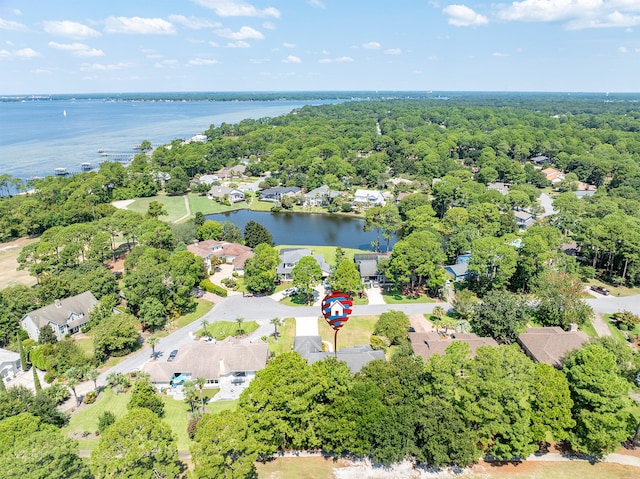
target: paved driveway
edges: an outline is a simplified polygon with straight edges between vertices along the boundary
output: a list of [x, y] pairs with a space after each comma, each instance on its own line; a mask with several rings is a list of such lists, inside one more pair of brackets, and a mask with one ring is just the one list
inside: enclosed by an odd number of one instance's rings
[[367, 289], [366, 290], [369, 305], [377, 305], [386, 304], [383, 298], [380, 287], [372, 287]]

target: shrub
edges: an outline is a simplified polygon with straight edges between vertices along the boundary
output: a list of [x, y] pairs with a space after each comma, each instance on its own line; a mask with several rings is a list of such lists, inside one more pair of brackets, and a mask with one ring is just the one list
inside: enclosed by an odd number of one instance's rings
[[196, 434], [198, 424], [202, 418], [201, 416], [197, 416], [192, 419], [189, 420], [187, 427], [187, 431], [188, 437], [192, 440], [193, 440]]
[[370, 340], [370, 344], [373, 349], [376, 350], [386, 350], [390, 345], [390, 340], [383, 336], [373, 335], [372, 335]]
[[51, 371], [47, 371], [45, 374], [44, 379], [48, 384], [51, 384], [56, 378], [56, 377], [55, 373]]
[[37, 368], [42, 371], [47, 371], [51, 369], [51, 366], [47, 351], [49, 348], [41, 346], [42, 347], [35, 347], [29, 351], [29, 360], [33, 366]]
[[116, 421], [115, 415], [109, 410], [105, 410], [98, 418], [98, 430], [101, 434], [105, 429]]
[[237, 283], [236, 280], [235, 280], [231, 278], [226, 278], [222, 280], [221, 283], [227, 287], [232, 289], [236, 287]]
[[227, 291], [223, 288], [213, 283], [209, 279], [205, 279], [200, 282], [200, 287], [211, 293], [215, 294], [222, 297], [227, 297]]
[[[70, 395], [69, 390], [64, 384], [60, 383], [56, 383], [43, 390], [45, 393], [57, 406], [68, 399]], [[45, 380], [48, 378], [45, 374]]]
[[84, 395], [83, 402], [86, 404], [93, 404], [96, 400], [96, 396], [97, 396], [95, 391], [89, 391]]

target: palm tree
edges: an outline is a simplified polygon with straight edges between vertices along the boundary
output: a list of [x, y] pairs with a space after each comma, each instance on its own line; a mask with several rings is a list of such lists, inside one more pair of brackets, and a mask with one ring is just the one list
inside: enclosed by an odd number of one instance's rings
[[155, 346], [159, 343], [160, 339], [154, 336], [150, 336], [146, 339], [146, 343], [152, 348], [152, 359], [154, 360], [156, 359]]
[[99, 375], [99, 371], [95, 368], [91, 368], [86, 371], [85, 375], [87, 379], [93, 381], [94, 383], [94, 390], [97, 391], [97, 379]]
[[278, 334], [278, 327], [282, 325], [282, 321], [280, 318], [276, 317], [270, 320], [270, 324], [274, 325], [274, 337], [277, 342]]
[[207, 382], [207, 379], [201, 376], [195, 379], [194, 384], [199, 388], [200, 394], [201, 405], [202, 409], [202, 413], [204, 414], [204, 404], [203, 393], [203, 389]]
[[79, 380], [74, 377], [70, 377], [67, 382], [67, 386], [71, 389], [74, 395], [76, 403], [76, 407], [78, 404], [78, 398], [76, 390], [76, 388], [79, 384]]
[[196, 396], [196, 384], [192, 381], [188, 380], [183, 383], [183, 391], [185, 398], [186, 402], [190, 405], [191, 411], [193, 414]]
[[244, 321], [244, 318], [240, 317], [237, 317], [236, 320], [237, 326], [238, 324], [237, 333], [240, 334], [243, 332], [242, 325]]
[[455, 325], [455, 332], [466, 333], [472, 332], [471, 331], [471, 326], [468, 320], [458, 320]]
[[203, 328], [205, 336], [209, 336], [207, 329], [207, 327], [209, 324], [208, 320], [206, 319], [202, 319], [201, 324]]

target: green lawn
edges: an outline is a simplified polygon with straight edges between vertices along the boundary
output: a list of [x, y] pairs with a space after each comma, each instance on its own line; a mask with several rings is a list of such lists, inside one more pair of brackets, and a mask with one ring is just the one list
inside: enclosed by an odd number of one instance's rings
[[93, 339], [90, 335], [89, 337], [77, 339], [74, 339], [75, 344], [88, 356], [92, 357], [95, 351], [94, 346]]
[[[379, 318], [378, 316], [353, 316], [348, 321], [338, 332], [337, 337], [338, 349], [356, 345], [369, 344], [370, 340], [375, 324]], [[318, 318], [318, 329], [323, 341], [328, 341], [332, 346], [334, 343], [334, 330], [329, 326], [324, 318]]]
[[182, 316], [177, 319], [176, 324], [177, 328], [181, 328], [199, 319], [211, 310], [214, 306], [214, 304], [207, 300], [198, 298], [196, 298], [197, 306], [195, 311]]
[[271, 211], [271, 209], [274, 204], [273, 202], [260, 201], [260, 200], [254, 198], [249, 205], [249, 209], [253, 211]]
[[[640, 288], [636, 287], [630, 288], [623, 286], [617, 287], [611, 284], [603, 282], [597, 279], [592, 279], [587, 282], [588, 286], [594, 285], [601, 286], [609, 290], [612, 296], [621, 297], [636, 295], [640, 294]], [[596, 294], [587, 296], [592, 298]]]
[[383, 292], [382, 294], [384, 301], [388, 304], [403, 304], [426, 303], [431, 303], [436, 302], [426, 294], [416, 298], [403, 296], [397, 289], [393, 289], [387, 292]]
[[241, 202], [228, 206], [222, 204], [216, 201], [213, 201], [206, 196], [202, 196], [198, 194], [188, 194], [188, 200], [192, 217], [198, 210], [204, 214], [212, 214], [249, 208], [249, 205], [245, 202]]
[[174, 222], [187, 214], [184, 196], [176, 196], [158, 195], [158, 196], [143, 198], [138, 198], [134, 200], [134, 202], [127, 206], [127, 209], [143, 214], [147, 212], [149, 204], [153, 201], [161, 203], [168, 214], [167, 216], [160, 216], [159, 219], [166, 222]]
[[586, 333], [590, 338], [598, 338], [597, 332], [596, 331], [591, 321], [586, 321], [584, 324], [580, 325], [579, 329]]
[[[208, 335], [215, 338], [217, 340], [222, 340], [230, 336], [236, 336], [238, 333], [238, 322], [221, 321], [210, 323], [207, 327], [207, 334], [205, 334], [204, 328], [199, 330], [195, 335], [204, 336]], [[244, 321], [241, 326], [244, 334], [249, 334], [255, 331], [260, 326], [254, 321]]]
[[285, 352], [291, 351], [293, 347], [296, 327], [295, 318], [290, 317], [283, 319], [283, 324], [278, 329], [278, 341], [272, 336], [268, 337], [269, 351], [276, 356]]

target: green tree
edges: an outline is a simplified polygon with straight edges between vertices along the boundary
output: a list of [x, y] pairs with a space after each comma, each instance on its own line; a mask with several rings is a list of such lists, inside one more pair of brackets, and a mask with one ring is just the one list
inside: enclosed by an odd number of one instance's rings
[[244, 322], [245, 321], [243, 317], [238, 316], [235, 320], [237, 324], [237, 334], [242, 334], [244, 331], [242, 326]]
[[254, 250], [254, 256], [246, 261], [245, 268], [245, 279], [247, 288], [250, 292], [257, 293], [269, 293], [273, 291], [275, 287], [276, 273], [276, 267], [281, 261], [277, 251], [272, 247], [264, 243], [260, 243]]
[[57, 338], [51, 326], [48, 324], [40, 328], [40, 334], [37, 341], [41, 344], [54, 344], [57, 342]]
[[292, 269], [291, 274], [293, 281], [293, 285], [298, 288], [299, 291], [305, 294], [307, 303], [311, 302], [313, 298], [313, 288], [318, 285], [322, 278], [322, 271], [316, 260], [313, 256], [303, 256], [300, 260]]
[[566, 358], [563, 368], [567, 378], [573, 402], [573, 416], [576, 422], [576, 426], [570, 440], [574, 450], [595, 455], [599, 457], [614, 450], [627, 438], [632, 434], [634, 428], [626, 411], [629, 401], [629, 383], [618, 375], [615, 355], [599, 345], [589, 345], [572, 353]]
[[148, 378], [138, 377], [134, 383], [132, 390], [131, 397], [126, 407], [130, 410], [138, 408], [144, 408], [150, 410], [159, 417], [163, 417], [165, 412], [164, 409], [164, 403], [158, 395], [155, 387]]
[[183, 385], [183, 393], [186, 401], [189, 405], [192, 413], [195, 412], [195, 405], [197, 400], [196, 393], [196, 386], [194, 382], [190, 380], [186, 380]]
[[274, 245], [272, 236], [268, 230], [262, 225], [250, 219], [244, 227], [244, 240], [246, 245], [255, 249], [260, 244], [265, 243], [270, 246]]
[[186, 193], [189, 187], [189, 177], [183, 168], [179, 166], [172, 168], [169, 174], [170, 174], [170, 178], [165, 184], [165, 191], [170, 195], [182, 195]]
[[139, 314], [140, 319], [143, 324], [144, 325], [154, 331], [161, 328], [166, 324], [167, 318], [165, 308], [161, 301], [154, 297], [146, 298], [140, 307]]
[[37, 372], [37, 368], [33, 365], [32, 370], [34, 383], [34, 387], [36, 392], [37, 393], [42, 390], [42, 388]]
[[197, 230], [197, 238], [200, 240], [220, 240], [224, 234], [223, 225], [219, 222], [211, 220], [206, 220]]
[[517, 259], [515, 247], [509, 244], [506, 244], [504, 240], [496, 237], [480, 237], [473, 241], [471, 248], [471, 258], [469, 262], [469, 273], [473, 275], [470, 284], [480, 295], [490, 289], [503, 289], [508, 285], [509, 281], [515, 272]]
[[554, 441], [562, 441], [568, 439], [569, 435], [575, 424], [572, 414], [573, 402], [571, 398], [567, 378], [563, 372], [547, 364], [537, 363], [535, 367], [535, 379], [534, 388], [536, 392], [532, 400], [532, 431], [534, 439], [539, 442], [546, 442], [550, 434]]
[[332, 289], [346, 293], [352, 296], [361, 291], [363, 287], [360, 273], [354, 261], [347, 259], [343, 259], [338, 263], [332, 278], [331, 283]]
[[97, 380], [99, 376], [99, 372], [95, 367], [91, 366], [89, 366], [85, 371], [85, 376], [86, 378], [94, 383], [94, 391], [98, 390], [97, 384]]
[[200, 399], [201, 405], [201, 411], [203, 415], [205, 411], [205, 403], [203, 395], [203, 391], [204, 387], [207, 383], [207, 379], [205, 377], [199, 376], [193, 381], [196, 387], [198, 388], [199, 392]]
[[91, 471], [97, 479], [101, 479], [121, 477], [133, 477], [141, 479], [155, 479], [159, 477], [170, 479], [178, 477], [181, 469], [179, 461], [176, 440], [169, 426], [161, 421], [153, 412], [143, 408], [134, 408], [106, 429], [101, 435], [97, 448], [92, 451], [89, 464]]
[[392, 345], [396, 345], [401, 344], [407, 341], [407, 335], [410, 325], [410, 323], [407, 315], [400, 311], [388, 311], [381, 314], [374, 327], [373, 334], [386, 337]]
[[592, 308], [582, 301], [583, 285], [579, 278], [565, 272], [548, 269], [539, 275], [534, 288], [534, 292], [539, 301], [534, 313], [538, 321], [545, 326], [559, 326], [567, 330], [570, 323], [583, 324], [589, 321], [593, 315]]
[[98, 432], [103, 433], [106, 429], [106, 428], [115, 423], [116, 419], [115, 415], [109, 410], [105, 410], [98, 418]]
[[118, 356], [126, 355], [137, 347], [139, 335], [136, 325], [136, 321], [133, 316], [125, 313], [117, 313], [107, 320], [102, 322], [94, 329], [93, 338], [96, 358], [101, 362], [111, 355]]
[[278, 317], [275, 317], [270, 320], [270, 325], [271, 323], [274, 327], [274, 338], [277, 342], [279, 333], [278, 332], [278, 328], [283, 324], [282, 319]]
[[242, 479], [255, 476], [255, 468], [254, 464], [258, 455], [259, 448], [246, 419], [240, 411], [224, 411], [215, 415], [204, 415], [198, 426], [196, 435], [191, 447], [194, 466], [194, 478], [209, 478]]
[[156, 359], [155, 347], [159, 344], [160, 340], [160, 338], [156, 336], [150, 336], [146, 339], [146, 343], [152, 348], [152, 360]]
[[498, 290], [487, 293], [483, 298], [481, 303], [475, 306], [471, 325], [474, 332], [479, 335], [491, 337], [500, 343], [514, 343], [517, 339], [518, 335], [530, 319], [530, 309], [525, 299], [514, 293]]
[[156, 219], [160, 216], [167, 216], [168, 214], [163, 204], [157, 201], [150, 201], [146, 214], [150, 218]]
[[22, 340], [18, 337], [17, 339], [18, 343], [21, 369], [24, 371], [27, 371], [28, 367], [25, 350], [24, 351], [24, 346]]
[[92, 477], [88, 469], [78, 454], [78, 443], [62, 435], [57, 427], [44, 423], [37, 417], [27, 413], [20, 414], [0, 421], [0, 442], [3, 446], [0, 452], [0, 460], [2, 464], [2, 477], [9, 479], [88, 479]]

